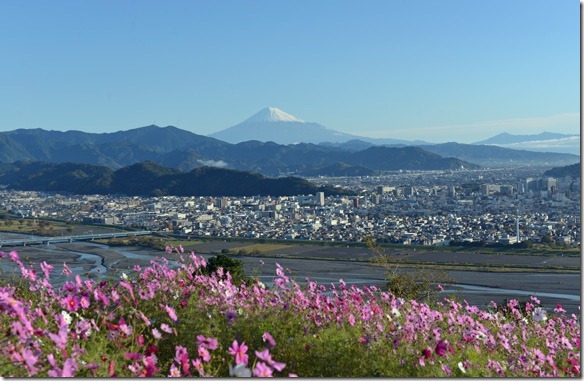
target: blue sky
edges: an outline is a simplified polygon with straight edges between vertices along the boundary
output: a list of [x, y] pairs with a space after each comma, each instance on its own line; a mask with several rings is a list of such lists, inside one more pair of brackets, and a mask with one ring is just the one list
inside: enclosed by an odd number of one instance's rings
[[4, 0], [0, 2], [0, 132], [22, 128], [111, 132], [155, 124], [162, 126], [171, 125], [203, 135], [231, 127], [265, 107], [274, 106], [307, 121], [317, 122], [335, 130], [359, 135], [439, 142], [456, 141], [467, 143], [482, 140], [504, 131], [521, 135], [546, 131], [579, 134], [580, 86], [580, 4], [578, 0], [546, 1], [530, 0], [451, 1], [435, 0], [266, 0], [262, 1], [240, 0], [159, 0], [42, 1]]

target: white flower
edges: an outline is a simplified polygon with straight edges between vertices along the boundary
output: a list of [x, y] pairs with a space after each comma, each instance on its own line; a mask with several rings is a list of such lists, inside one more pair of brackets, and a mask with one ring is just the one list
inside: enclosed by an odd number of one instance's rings
[[547, 320], [546, 312], [543, 308], [539, 307], [537, 307], [533, 310], [532, 315], [532, 317], [533, 321], [538, 322], [544, 321]]
[[121, 277], [123, 280], [127, 280], [128, 279], [128, 275], [127, 277], [126, 273], [123, 272], [121, 275]]
[[230, 363], [229, 366], [229, 375], [233, 377], [251, 377], [251, 370], [248, 368], [242, 363], [237, 363], [234, 368]]
[[263, 289], [267, 288], [266, 287], [265, 284], [260, 281], [258, 281], [258, 286]]
[[464, 373], [466, 373], [466, 370], [463, 363], [462, 362], [458, 362], [458, 368]]
[[392, 317], [388, 314], [385, 315], [388, 320], [391, 321], [392, 321]]
[[391, 312], [394, 316], [399, 318], [400, 316], [401, 318], [401, 314], [398, 309], [394, 307]]
[[67, 312], [63, 310], [60, 312], [68, 326], [72, 321], [72, 318], [70, 314]]

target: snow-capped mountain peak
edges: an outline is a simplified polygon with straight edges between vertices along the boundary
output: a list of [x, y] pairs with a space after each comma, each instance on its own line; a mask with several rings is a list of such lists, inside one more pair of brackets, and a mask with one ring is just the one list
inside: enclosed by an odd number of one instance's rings
[[275, 107], [266, 107], [243, 122], [244, 123], [252, 123], [275, 122], [296, 122], [305, 123], [305, 121], [292, 115], [285, 112]]

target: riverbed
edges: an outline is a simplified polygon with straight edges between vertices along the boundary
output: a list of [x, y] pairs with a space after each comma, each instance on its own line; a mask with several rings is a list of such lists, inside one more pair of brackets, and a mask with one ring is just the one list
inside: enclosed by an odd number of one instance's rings
[[[578, 313], [581, 302], [581, 274], [510, 272], [501, 273], [476, 271], [449, 271], [447, 275], [456, 280], [456, 284], [445, 285], [444, 297], [455, 297], [459, 300], [466, 300], [469, 304], [484, 307], [492, 300], [500, 304], [505, 299], [517, 299], [526, 300], [531, 295], [537, 296], [544, 306], [552, 310], [558, 303], [571, 313]], [[133, 265], [148, 266], [153, 259], [163, 256], [172, 262], [180, 259], [176, 253], [170, 254], [159, 250], [133, 246], [113, 247], [92, 242], [74, 242], [0, 249], [7, 252], [15, 248], [24, 263], [39, 263], [44, 261], [55, 266], [55, 275], [58, 279], [64, 261], [73, 272], [87, 278], [118, 277], [122, 271], [131, 272]], [[301, 259], [281, 257], [264, 257], [238, 256], [244, 263], [244, 268], [247, 275], [258, 276], [263, 282], [270, 284], [275, 275], [276, 263], [281, 264], [290, 276], [301, 284], [307, 278], [326, 285], [334, 283], [338, 286], [340, 278], [349, 285], [374, 285], [382, 288], [385, 284], [385, 273], [383, 268], [352, 260], [347, 255], [347, 249], [339, 251], [339, 258], [319, 259]], [[0, 270], [4, 277], [19, 277], [19, 273], [9, 259], [1, 259]], [[209, 253], [200, 253], [205, 259], [214, 255]], [[508, 256], [496, 256], [501, 260], [510, 260]]]

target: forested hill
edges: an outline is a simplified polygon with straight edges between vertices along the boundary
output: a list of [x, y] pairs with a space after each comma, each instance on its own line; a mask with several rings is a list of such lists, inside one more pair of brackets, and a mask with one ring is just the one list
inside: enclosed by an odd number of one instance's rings
[[559, 178], [569, 176], [573, 178], [581, 178], [581, 163], [576, 163], [576, 164], [560, 167], [553, 168], [545, 172], [544, 171], [544, 176], [547, 176]]
[[161, 196], [165, 195], [188, 196], [249, 196], [258, 195], [285, 196], [314, 194], [320, 190], [329, 195], [349, 194], [347, 190], [329, 187], [318, 187], [306, 180], [294, 177], [271, 178], [255, 173], [211, 167], [203, 167], [187, 172], [165, 167], [157, 163], [145, 161], [115, 171], [104, 166], [72, 163], [18, 162], [0, 167], [0, 185], [6, 185], [9, 189], [70, 192], [76, 194], [124, 194], [130, 196]]

